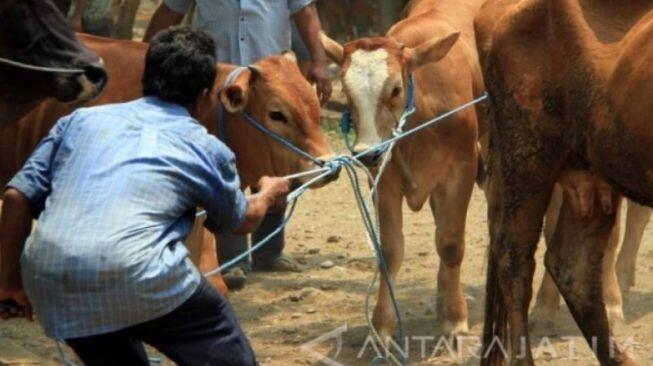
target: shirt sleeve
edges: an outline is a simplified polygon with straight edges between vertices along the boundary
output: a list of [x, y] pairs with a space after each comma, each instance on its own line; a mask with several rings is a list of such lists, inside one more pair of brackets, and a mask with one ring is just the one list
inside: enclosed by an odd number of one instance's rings
[[165, 6], [174, 11], [180, 14], [186, 14], [190, 10], [192, 3], [193, 5], [194, 0], [164, 0], [164, 2]]
[[42, 203], [47, 197], [51, 190], [52, 170], [52, 165], [54, 158], [63, 138], [65, 132], [73, 116], [68, 116], [60, 119], [51, 130], [48, 136], [41, 141], [29, 158], [23, 167], [12, 179], [6, 186], [16, 189], [26, 196], [31, 203], [36, 207], [42, 207]]
[[232, 232], [240, 226], [244, 221], [248, 205], [248, 201], [240, 186], [240, 181], [236, 167], [235, 156], [226, 146], [216, 140], [211, 146], [208, 161], [209, 178], [201, 192], [200, 205], [207, 211], [207, 219], [204, 224], [209, 230], [215, 233], [225, 233]]
[[313, 3], [315, 0], [288, 0], [288, 9], [291, 15], [301, 10], [307, 6]]

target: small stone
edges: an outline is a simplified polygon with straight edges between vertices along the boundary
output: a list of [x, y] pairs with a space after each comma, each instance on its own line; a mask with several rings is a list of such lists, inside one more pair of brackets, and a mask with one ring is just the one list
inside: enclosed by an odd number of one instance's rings
[[329, 269], [335, 266], [335, 264], [334, 262], [330, 260], [326, 260], [320, 264], [320, 267], [323, 269]]
[[321, 293], [321, 291], [315, 288], [311, 287], [307, 287], [302, 289], [299, 296], [303, 299], [305, 299], [311, 297], [319, 296]]
[[324, 291], [330, 291], [335, 290], [338, 288], [334, 285], [324, 284], [320, 286], [320, 289]]
[[426, 256], [430, 253], [423, 251], [425, 252], [420, 252], [416, 253], [419, 255], [417, 256], [424, 257]]
[[337, 256], [337, 259], [342, 260], [346, 259], [346, 256], [342, 254], [341, 254]]
[[298, 329], [295, 327], [291, 327], [293, 328], [288, 328], [281, 330], [286, 334], [293, 334], [297, 333]]
[[291, 294], [289, 297], [290, 301], [295, 302], [299, 302], [301, 300], [301, 296], [298, 294]]
[[318, 311], [314, 308], [310, 308], [305, 311], [309, 314], [313, 314], [317, 312]]
[[311, 248], [309, 249], [308, 250], [308, 254], [313, 255], [319, 254], [320, 252], [320, 248]]
[[298, 319], [302, 317], [302, 314], [300, 313], [294, 313], [291, 315], [291, 319]]
[[332, 235], [327, 238], [327, 243], [339, 243], [342, 238], [341, 236], [337, 235]]

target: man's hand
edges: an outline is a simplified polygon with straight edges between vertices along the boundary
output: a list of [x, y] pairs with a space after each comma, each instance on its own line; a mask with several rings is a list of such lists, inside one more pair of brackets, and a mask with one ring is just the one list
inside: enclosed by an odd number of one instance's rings
[[20, 285], [0, 283], [0, 318], [4, 320], [15, 318], [26, 318], [31, 321], [33, 318], [31, 306], [29, 301], [24, 291]]
[[278, 201], [285, 198], [290, 191], [290, 187], [291, 185], [289, 180], [284, 178], [274, 177], [262, 177], [258, 183], [259, 194], [264, 197], [270, 199], [270, 206], [272, 206]]
[[293, 16], [300, 34], [308, 49], [311, 57], [311, 67], [309, 68], [307, 77], [309, 81], [314, 82], [316, 85], [319, 98], [322, 105], [326, 104], [330, 97], [332, 92], [331, 82], [327, 73], [327, 56], [320, 40], [320, 34], [322, 28], [317, 10], [315, 4], [311, 4], [296, 12]]
[[312, 62], [310, 67], [308, 71], [307, 77], [309, 81], [316, 84], [317, 93], [320, 100], [321, 105], [324, 106], [329, 100], [331, 96], [332, 92], [332, 86], [330, 78], [329, 79], [326, 66], [326, 62]]
[[264, 177], [259, 180], [258, 186], [259, 192], [248, 197], [248, 205], [245, 220], [239, 228], [234, 231], [235, 234], [242, 235], [252, 232], [258, 227], [270, 208], [280, 203], [285, 203], [284, 199], [290, 191], [290, 181], [284, 178], [270, 177]]

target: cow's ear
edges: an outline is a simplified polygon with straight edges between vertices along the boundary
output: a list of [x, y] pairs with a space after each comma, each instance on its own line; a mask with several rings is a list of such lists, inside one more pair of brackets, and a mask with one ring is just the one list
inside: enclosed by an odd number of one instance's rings
[[249, 98], [251, 87], [258, 74], [258, 70], [253, 67], [249, 67], [240, 74], [231, 84], [220, 91], [219, 96], [221, 103], [227, 111], [231, 113], [242, 112], [247, 106]]
[[292, 62], [297, 63], [297, 57], [295, 53], [293, 51], [289, 50], [284, 50], [281, 55]]
[[414, 48], [405, 48], [404, 52], [408, 63], [409, 72], [427, 63], [439, 61], [441, 59], [448, 53], [459, 38], [460, 32], [455, 32], [441, 38], [436, 38], [426, 41]]
[[343, 46], [336, 41], [330, 38], [322, 31], [320, 33], [320, 40], [323, 46], [328, 57], [337, 64], [341, 65], [344, 59], [344, 50]]

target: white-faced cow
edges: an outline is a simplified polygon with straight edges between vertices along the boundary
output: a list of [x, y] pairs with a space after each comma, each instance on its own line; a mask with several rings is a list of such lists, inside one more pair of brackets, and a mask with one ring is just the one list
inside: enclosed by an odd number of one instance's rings
[[97, 56], [85, 48], [75, 36], [61, 13], [50, 0], [1, 0], [0, 5], [0, 126], [17, 120], [47, 97], [54, 97], [62, 102], [77, 105], [96, 97], [106, 83], [107, 75]]
[[[473, 31], [473, 18], [482, 1], [425, 0], [411, 2], [406, 10], [407, 17], [393, 26], [384, 37], [359, 39], [342, 46], [325, 36], [323, 42], [329, 56], [341, 66], [343, 87], [350, 104], [356, 136], [353, 152], [361, 152], [391, 137], [404, 110], [409, 89], [409, 74], [414, 78], [416, 111], [406, 125], [406, 129], [414, 128], [427, 120], [472, 100], [483, 91], [482, 78], [478, 64]], [[440, 259], [437, 286], [437, 315], [444, 324], [445, 334], [454, 335], [468, 330], [467, 307], [460, 278], [461, 266], [464, 252], [466, 214], [477, 171], [477, 115], [475, 109], [467, 109], [453, 116], [446, 122], [399, 142], [396, 146], [378, 187], [381, 237], [384, 254], [392, 280], [396, 279], [404, 254], [404, 239], [402, 231], [402, 206], [404, 198], [411, 210], [418, 211], [428, 200], [436, 223], [436, 246]], [[393, 336], [395, 329], [395, 319], [387, 286], [383, 280], [373, 318], [374, 326], [383, 337]], [[360, 160], [367, 165], [375, 166], [377, 158], [367, 155]]]

